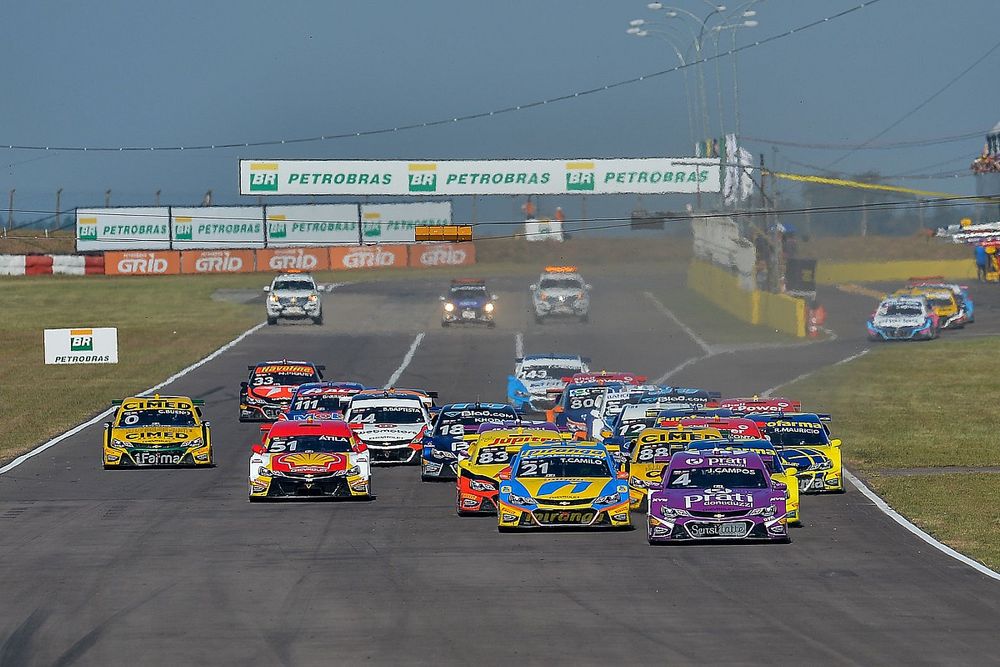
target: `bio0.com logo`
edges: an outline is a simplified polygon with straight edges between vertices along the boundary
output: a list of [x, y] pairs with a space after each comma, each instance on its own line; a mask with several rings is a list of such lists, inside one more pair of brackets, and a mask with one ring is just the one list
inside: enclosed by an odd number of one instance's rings
[[278, 167], [277, 163], [252, 163], [250, 167], [249, 182], [249, 188], [250, 192], [276, 192], [278, 189]]

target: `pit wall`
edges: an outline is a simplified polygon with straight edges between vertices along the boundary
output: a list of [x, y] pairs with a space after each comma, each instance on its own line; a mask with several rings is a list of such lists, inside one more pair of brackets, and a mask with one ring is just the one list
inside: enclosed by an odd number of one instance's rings
[[976, 279], [976, 267], [971, 257], [967, 260], [945, 260], [929, 261], [917, 260], [878, 262], [834, 263], [818, 262], [816, 270], [816, 282], [822, 284], [835, 284], [855, 282], [894, 282], [905, 281], [912, 277], [931, 276], [941, 276], [953, 279]]
[[765, 326], [798, 337], [806, 337], [806, 305], [805, 300], [782, 294], [774, 294], [758, 290], [745, 290], [740, 287], [737, 277], [714, 265], [704, 262], [695, 260], [689, 266], [687, 283], [690, 288], [736, 318], [753, 325]]

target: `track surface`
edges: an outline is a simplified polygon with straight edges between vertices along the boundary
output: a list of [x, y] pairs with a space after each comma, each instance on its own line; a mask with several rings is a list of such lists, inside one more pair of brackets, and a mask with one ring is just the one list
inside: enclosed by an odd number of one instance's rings
[[[521, 281], [496, 281], [502, 324], [495, 330], [442, 330], [436, 318], [436, 298], [445, 285], [413, 282], [346, 286], [327, 298], [327, 324], [269, 327], [169, 387], [170, 392], [204, 397], [213, 423], [218, 466], [210, 470], [102, 471], [98, 427], [91, 427], [0, 478], [0, 665], [318, 664], [558, 663], [994, 664], [1000, 655], [1000, 586], [913, 538], [853, 490], [842, 496], [804, 497], [805, 528], [795, 530], [789, 546], [710, 545], [651, 548], [645, 543], [642, 514], [636, 532], [497, 534], [493, 518], [459, 519], [453, 513], [453, 485], [420, 483], [416, 468], [375, 469], [376, 502], [367, 503], [298, 502], [251, 505], [246, 500], [246, 461], [258, 427], [236, 422], [237, 389], [248, 364], [270, 357], [301, 357], [327, 363], [329, 376], [381, 385], [392, 375], [418, 332], [428, 332], [398, 384], [438, 389], [442, 400], [502, 398], [518, 331], [523, 332], [524, 352], [569, 351], [590, 355], [598, 368], [635, 370], [656, 377], [705, 352], [666, 317], [644, 301], [633, 278], [596, 277], [592, 325], [529, 323], [527, 296]], [[760, 391], [865, 349], [861, 321], [872, 300], [831, 291], [823, 296], [839, 339], [815, 345], [722, 353], [686, 366], [669, 378], [734, 394]]]

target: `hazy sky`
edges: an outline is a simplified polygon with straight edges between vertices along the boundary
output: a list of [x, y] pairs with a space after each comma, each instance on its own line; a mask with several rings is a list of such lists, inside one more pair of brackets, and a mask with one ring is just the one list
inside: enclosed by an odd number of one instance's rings
[[[170, 2], [9, 0], [0, 11], [0, 57], [3, 63], [0, 144], [135, 146], [187, 145], [282, 139], [367, 130], [506, 107], [584, 89], [673, 66], [677, 59], [668, 45], [655, 37], [637, 38], [625, 33], [630, 18], [656, 19], [644, 2], [629, 0], [449, 0]], [[53, 210], [55, 189], [64, 188], [63, 207], [102, 204], [106, 188], [113, 189], [112, 204], [152, 203], [153, 191], [162, 189], [164, 203], [198, 203], [206, 189], [214, 190], [216, 203], [251, 203], [237, 195], [238, 158], [450, 158], [691, 155], [684, 77], [679, 72], [583, 98], [487, 119], [379, 136], [264, 148], [205, 151], [88, 154], [0, 150], [0, 193], [17, 188], [16, 209]], [[866, 141], [931, 95], [997, 43], [998, 0], [883, 0], [859, 12], [739, 55], [741, 131], [745, 136], [805, 143], [848, 144]], [[984, 131], [1000, 120], [1000, 97], [997, 86], [1000, 49], [951, 88], [878, 141], [904, 141]], [[835, 167], [850, 173], [876, 168], [886, 174], [964, 171], [983, 145], [982, 135], [970, 139], [917, 148], [857, 151]], [[760, 25], [737, 32], [739, 45], [779, 33], [859, 4], [858, 0], [764, 0], [753, 5]], [[846, 152], [779, 146], [777, 167], [802, 173], [827, 165]], [[913, 187], [967, 193], [975, 191], [972, 178], [897, 181]], [[727, 130], [732, 130], [732, 61], [720, 61]], [[719, 135], [714, 63], [704, 66], [713, 135]], [[511, 201], [480, 202], [479, 218], [511, 216]], [[680, 45], [691, 44], [690, 23], [661, 16]], [[703, 17], [710, 10], [707, 0], [677, 0], [678, 5]], [[774, 155], [769, 142], [745, 141], [754, 154]], [[685, 200], [673, 197], [655, 205], [679, 208]], [[578, 202], [566, 197], [561, 202], [572, 215]], [[731, 44], [732, 32], [723, 32], [722, 45]], [[715, 53], [711, 35], [702, 48]], [[468, 201], [455, 207], [467, 216]]]

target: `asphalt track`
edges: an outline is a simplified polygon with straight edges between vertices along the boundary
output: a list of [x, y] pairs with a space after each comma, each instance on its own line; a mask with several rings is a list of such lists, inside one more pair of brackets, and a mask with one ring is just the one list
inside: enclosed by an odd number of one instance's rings
[[[457, 518], [452, 484], [420, 484], [416, 468], [378, 468], [373, 479], [379, 499], [369, 503], [292, 502], [250, 505], [246, 498], [247, 456], [258, 427], [236, 422], [237, 389], [249, 363], [272, 357], [301, 357], [328, 364], [327, 376], [381, 385], [395, 372], [418, 332], [427, 332], [398, 384], [439, 390], [442, 400], [502, 398], [519, 330], [527, 352], [566, 351], [590, 355], [598, 368], [633, 370], [656, 377], [706, 352], [642, 297], [635, 278], [596, 277], [592, 324], [534, 325], [528, 316], [526, 291], [520, 281], [497, 281], [501, 325], [495, 330], [440, 329], [436, 299], [444, 284], [401, 282], [346, 286], [326, 298], [326, 326], [286, 325], [264, 329], [168, 388], [205, 399], [215, 432], [216, 469], [105, 471], [100, 468], [99, 427], [91, 427], [0, 477], [0, 665], [391, 664], [639, 664], [996, 664], [1000, 658], [1000, 585], [923, 544], [884, 515], [859, 493], [803, 498], [804, 528], [793, 530], [793, 544], [648, 547], [642, 528], [633, 532], [497, 534], [493, 518]], [[826, 290], [823, 295], [837, 340], [816, 345], [724, 351], [685, 366], [669, 379], [735, 394], [759, 391], [861, 351], [866, 346], [859, 318], [871, 310], [871, 299]], [[660, 296], [669, 309], [670, 289]]]

